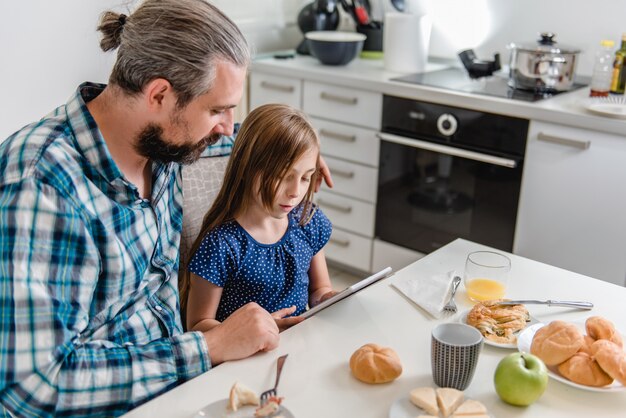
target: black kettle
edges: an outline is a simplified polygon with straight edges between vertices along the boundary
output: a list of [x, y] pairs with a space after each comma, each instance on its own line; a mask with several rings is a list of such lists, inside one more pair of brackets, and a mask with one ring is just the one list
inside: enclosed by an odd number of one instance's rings
[[[299, 13], [297, 21], [300, 29], [303, 34], [311, 31], [330, 30], [334, 30], [339, 26], [340, 20], [340, 16], [336, 0], [316, 0], [311, 3], [307, 4]], [[304, 55], [309, 55], [309, 50], [305, 39], [303, 39], [296, 49], [297, 53]]]

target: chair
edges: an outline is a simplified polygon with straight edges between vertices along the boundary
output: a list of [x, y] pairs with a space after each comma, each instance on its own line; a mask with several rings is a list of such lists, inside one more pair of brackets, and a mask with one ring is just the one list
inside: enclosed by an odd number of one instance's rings
[[[188, 274], [187, 267], [191, 255], [190, 250], [201, 229], [203, 219], [220, 189], [229, 156], [221, 156], [219, 157], [205, 157], [192, 164], [182, 168], [183, 197], [183, 223], [180, 248], [179, 281], [179, 290], [183, 277]], [[181, 311], [183, 326], [186, 330], [185, 313]]]

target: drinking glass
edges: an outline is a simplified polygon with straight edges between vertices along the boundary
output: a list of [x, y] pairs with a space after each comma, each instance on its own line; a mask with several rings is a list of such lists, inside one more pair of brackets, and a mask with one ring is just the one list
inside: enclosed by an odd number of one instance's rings
[[464, 282], [468, 297], [473, 301], [483, 301], [504, 298], [508, 276], [511, 266], [511, 260], [505, 255], [490, 251], [478, 251], [468, 254], [465, 266]]

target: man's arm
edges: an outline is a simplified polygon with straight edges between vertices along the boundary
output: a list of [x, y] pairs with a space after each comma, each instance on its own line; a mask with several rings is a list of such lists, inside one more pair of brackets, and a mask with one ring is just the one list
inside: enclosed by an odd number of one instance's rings
[[[0, 405], [15, 416], [104, 416], [118, 415], [162, 392], [209, 369], [206, 341], [201, 333], [171, 335], [136, 345], [131, 342], [152, 328], [159, 328], [157, 316], [157, 301], [143, 300], [141, 304], [133, 304], [133, 300], [124, 300], [124, 296], [142, 293], [120, 288], [118, 299], [107, 286], [118, 286], [104, 278], [96, 234], [89, 234], [84, 220], [78, 211], [49, 186], [38, 185], [33, 181], [26, 180], [20, 183], [4, 186], [0, 191], [0, 300], [4, 316], [0, 324], [0, 352], [3, 358], [0, 373]], [[140, 316], [145, 328], [135, 328], [137, 335], [128, 335], [125, 329], [116, 330], [121, 321], [127, 321]]]

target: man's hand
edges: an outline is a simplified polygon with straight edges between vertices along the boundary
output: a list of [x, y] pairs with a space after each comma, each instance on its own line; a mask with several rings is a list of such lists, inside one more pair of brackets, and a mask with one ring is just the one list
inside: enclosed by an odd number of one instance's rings
[[318, 192], [320, 190], [322, 178], [328, 187], [332, 188], [334, 184], [333, 183], [330, 171], [324, 159], [320, 155], [320, 167], [319, 176], [317, 176], [317, 180], [315, 186], [315, 192]]
[[297, 316], [286, 318], [285, 317], [294, 313], [296, 309], [295, 305], [288, 308], [284, 308], [277, 311], [271, 314], [275, 321], [280, 331], [281, 332], [303, 321], [304, 320], [301, 316]]
[[275, 349], [279, 342], [279, 330], [274, 318], [265, 310], [255, 303], [248, 303], [233, 313], [219, 325], [204, 333], [212, 365], [216, 365], [226, 361], [246, 358], [260, 351], [269, 351]]

